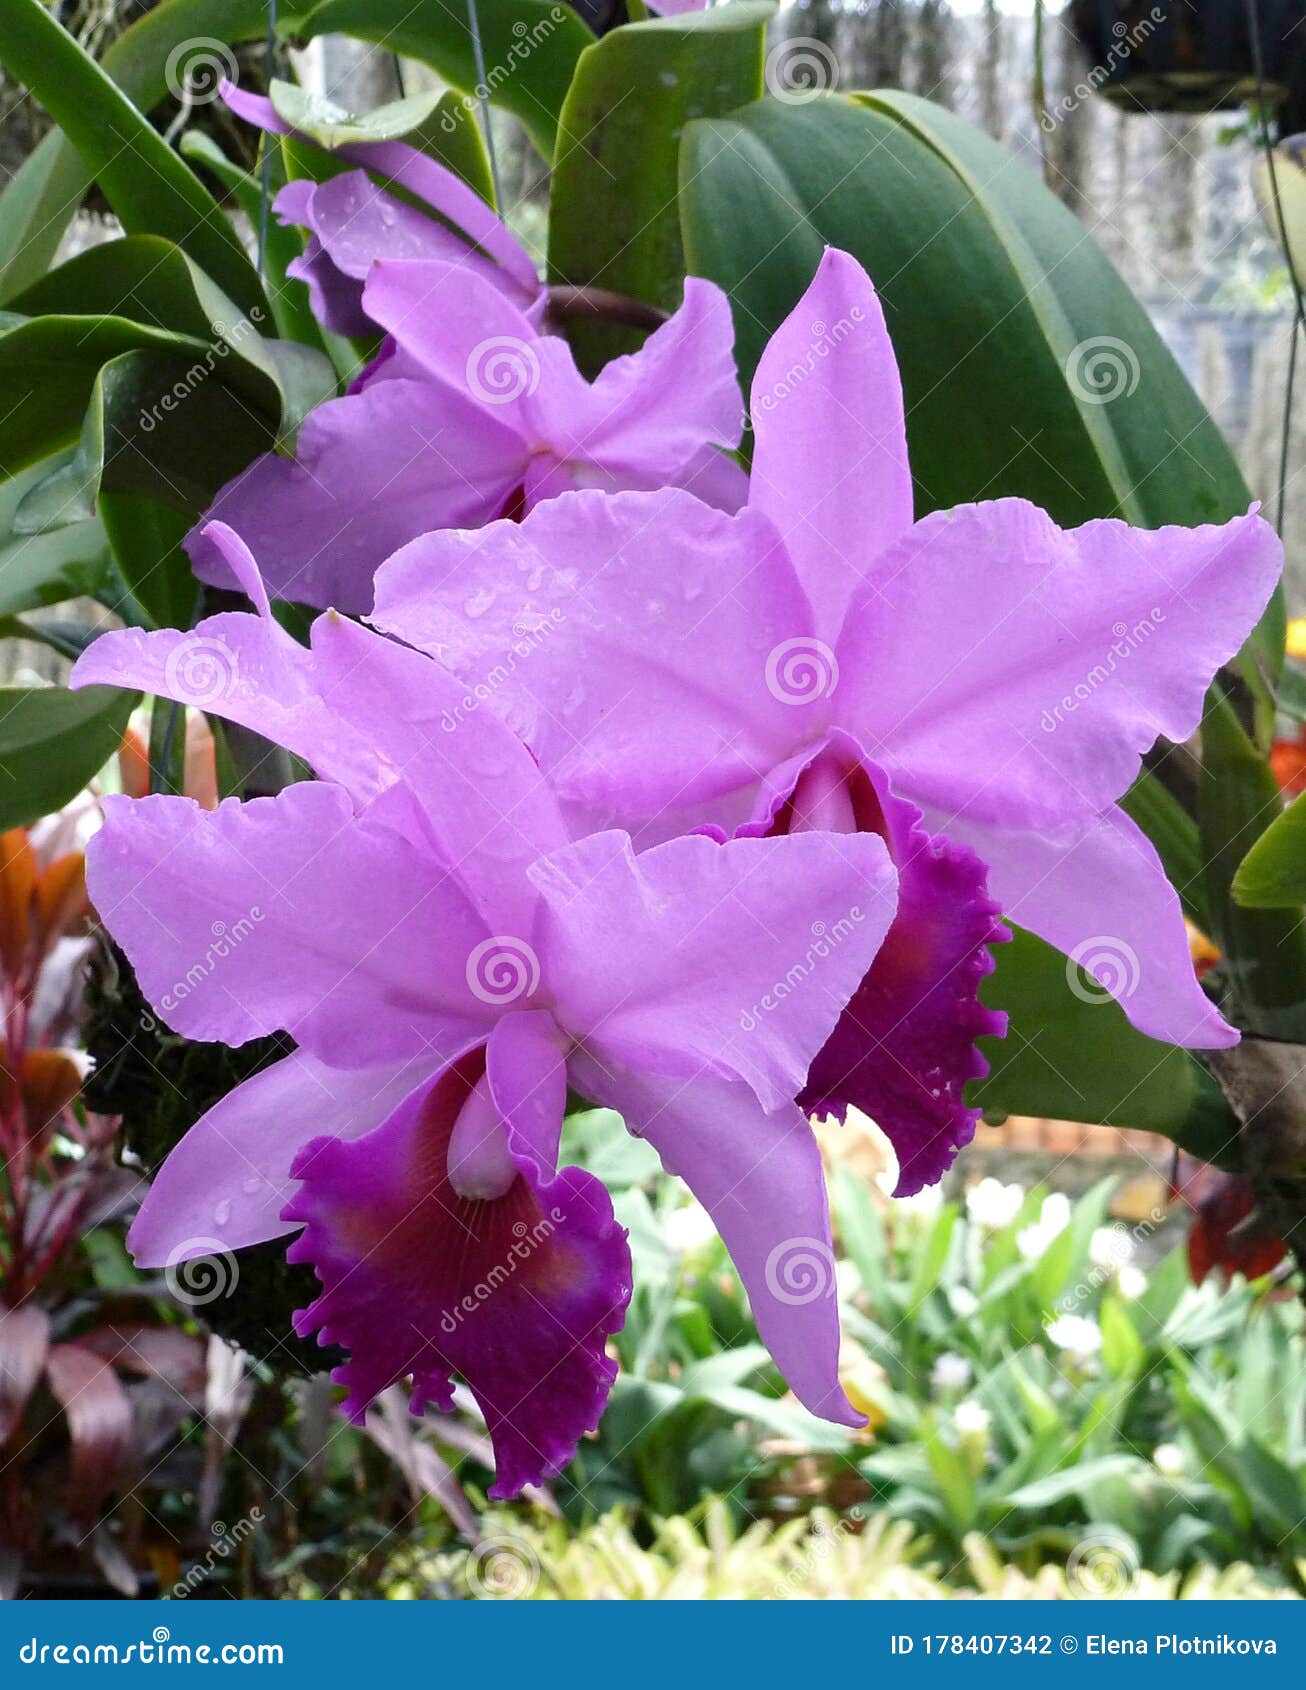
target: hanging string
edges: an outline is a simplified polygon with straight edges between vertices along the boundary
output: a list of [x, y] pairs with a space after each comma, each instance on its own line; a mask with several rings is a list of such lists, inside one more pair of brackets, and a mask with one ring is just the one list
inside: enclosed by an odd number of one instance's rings
[[1306, 327], [1306, 306], [1282, 207], [1277, 174], [1274, 145], [1271, 138], [1266, 106], [1264, 64], [1257, 6], [1257, 0], [1245, 0], [1254, 74], [1256, 80], [1258, 120], [1269, 180], [1277, 234], [1284, 251], [1294, 298], [1294, 308], [1281, 430], [1275, 526], [1282, 537], [1285, 512], [1294, 389], [1300, 334]]
[[[261, 279], [266, 280], [265, 267], [271, 193], [272, 160], [274, 147], [271, 136], [265, 135], [263, 139], [261, 165], [259, 219], [257, 242], [257, 269]], [[277, 0], [268, 0], [267, 25], [265, 45], [264, 79], [269, 88], [273, 77], [277, 40]]]
[[495, 142], [492, 128], [488, 84], [476, 0], [466, 0], [473, 50], [475, 71], [477, 82], [476, 91], [480, 107], [483, 132], [490, 168], [496, 203], [500, 218], [504, 219], [504, 197], [498, 166]]

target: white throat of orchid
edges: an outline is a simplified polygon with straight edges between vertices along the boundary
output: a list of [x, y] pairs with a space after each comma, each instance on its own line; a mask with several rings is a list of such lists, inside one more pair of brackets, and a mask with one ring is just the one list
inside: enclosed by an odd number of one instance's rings
[[491, 1200], [503, 1196], [517, 1176], [517, 1169], [512, 1159], [504, 1124], [491, 1096], [487, 1075], [482, 1075], [461, 1107], [450, 1137], [447, 1156], [448, 1177], [455, 1191], [466, 1199]]

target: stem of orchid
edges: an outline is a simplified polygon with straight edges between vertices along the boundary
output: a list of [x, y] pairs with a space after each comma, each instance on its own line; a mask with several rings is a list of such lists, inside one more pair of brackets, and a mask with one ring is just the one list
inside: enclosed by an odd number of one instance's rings
[[547, 314], [551, 321], [558, 325], [572, 318], [600, 318], [620, 325], [654, 330], [668, 320], [668, 314], [659, 308], [641, 300], [609, 290], [565, 284], [556, 284], [549, 287]]
[[510, 1153], [506, 1131], [491, 1095], [487, 1075], [482, 1075], [462, 1106], [451, 1133], [448, 1151], [448, 1173], [451, 1184], [461, 1197], [472, 1199], [489, 1200], [503, 1196], [517, 1176], [517, 1170]]

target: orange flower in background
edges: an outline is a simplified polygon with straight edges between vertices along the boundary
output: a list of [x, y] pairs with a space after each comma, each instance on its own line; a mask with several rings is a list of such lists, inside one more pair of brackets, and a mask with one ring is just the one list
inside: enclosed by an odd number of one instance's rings
[[69, 851], [44, 860], [27, 829], [17, 828], [0, 835], [0, 973], [6, 1000], [27, 997], [41, 963], [56, 941], [84, 919], [89, 909], [85, 881], [84, 857], [80, 850]]

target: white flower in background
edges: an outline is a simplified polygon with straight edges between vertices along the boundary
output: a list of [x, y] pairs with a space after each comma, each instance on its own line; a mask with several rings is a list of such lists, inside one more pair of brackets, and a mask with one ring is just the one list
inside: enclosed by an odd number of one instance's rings
[[1157, 1446], [1153, 1453], [1153, 1463], [1159, 1472], [1168, 1477], [1175, 1478], [1183, 1474], [1186, 1464], [1184, 1452], [1178, 1445], [1171, 1443], [1164, 1443]]
[[1071, 1212], [1070, 1200], [1063, 1193], [1053, 1193], [1044, 1199], [1038, 1220], [1022, 1230], [1017, 1236], [1017, 1247], [1022, 1258], [1027, 1261], [1035, 1261], [1042, 1257], [1053, 1242], [1069, 1223]]
[[960, 1318], [968, 1319], [979, 1311], [979, 1299], [969, 1287], [961, 1285], [950, 1288], [949, 1299], [953, 1310]]
[[1007, 1226], [1019, 1212], [1025, 1198], [1023, 1187], [1016, 1184], [1006, 1185], [991, 1176], [987, 1176], [966, 1191], [966, 1206], [969, 1217], [974, 1224], [994, 1230]]
[[963, 1437], [987, 1437], [991, 1424], [991, 1417], [988, 1410], [972, 1397], [958, 1404], [953, 1413], [954, 1424], [958, 1433]]
[[1113, 1271], [1123, 1268], [1133, 1258], [1134, 1246], [1131, 1237], [1122, 1226], [1105, 1226], [1095, 1230], [1090, 1241], [1089, 1252], [1090, 1261], [1096, 1268]]
[[663, 1234], [670, 1247], [679, 1254], [691, 1254], [709, 1245], [717, 1236], [715, 1226], [706, 1209], [696, 1201], [691, 1201], [665, 1216]]
[[1102, 1348], [1102, 1334], [1098, 1323], [1090, 1318], [1066, 1313], [1049, 1323], [1046, 1328], [1048, 1338], [1060, 1350], [1078, 1360], [1086, 1360], [1096, 1355]]
[[1121, 1268], [1117, 1277], [1117, 1289], [1122, 1297], [1128, 1300], [1135, 1300], [1145, 1292], [1147, 1287], [1147, 1279], [1145, 1273], [1137, 1267], [1131, 1264]]
[[936, 1393], [963, 1391], [970, 1385], [973, 1371], [965, 1358], [953, 1352], [944, 1352], [936, 1359], [931, 1374], [931, 1384]]

